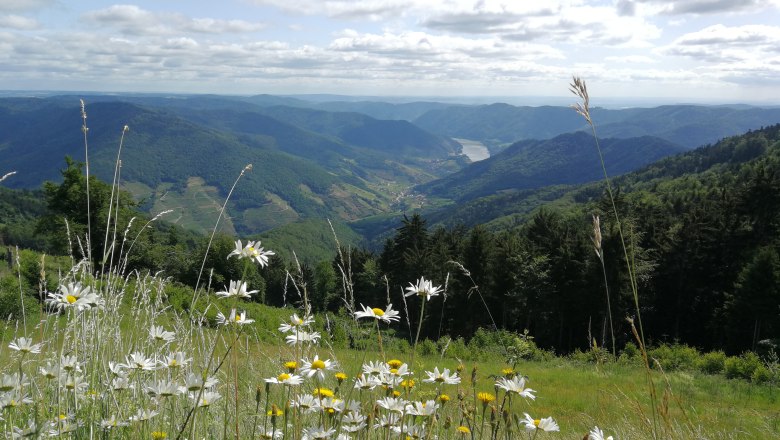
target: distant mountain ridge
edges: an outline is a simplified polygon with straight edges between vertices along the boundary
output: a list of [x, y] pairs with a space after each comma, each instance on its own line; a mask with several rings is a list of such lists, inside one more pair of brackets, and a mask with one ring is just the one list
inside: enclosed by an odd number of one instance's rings
[[[462, 170], [437, 180], [420, 185], [416, 189], [430, 196], [445, 198], [461, 202], [503, 191], [514, 191], [538, 188], [552, 185], [584, 183], [601, 178], [602, 171], [592, 136], [584, 132], [562, 134], [549, 140], [529, 140], [517, 142], [494, 156], [470, 165]], [[612, 175], [623, 174], [664, 157], [684, 151], [683, 147], [656, 137], [646, 136], [626, 139], [606, 138], [600, 140], [608, 173]]]

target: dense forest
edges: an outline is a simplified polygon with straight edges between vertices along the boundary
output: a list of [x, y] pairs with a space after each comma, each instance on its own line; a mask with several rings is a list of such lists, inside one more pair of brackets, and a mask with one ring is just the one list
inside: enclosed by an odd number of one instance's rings
[[[634, 316], [635, 309], [614, 215], [601, 182], [572, 188], [560, 197], [570, 201], [536, 209], [523, 223], [508, 227], [430, 225], [421, 214], [404, 215], [383, 245], [373, 250], [344, 245], [339, 249], [330, 237], [333, 258], [307, 262], [295, 261], [283, 235], [262, 244], [278, 251], [268, 267], [244, 277], [259, 292], [255, 300], [281, 307], [297, 300], [291, 285], [306, 289], [315, 310], [343, 311], [351, 300], [343, 291], [354, 292], [354, 303], [382, 307], [388, 300], [412, 317], [401, 327], [415, 328], [418, 303], [403, 304], [402, 289], [422, 276], [443, 287], [444, 295], [426, 308], [422, 336], [434, 339], [444, 335], [470, 337], [478, 328], [498, 328], [521, 332], [527, 328], [540, 346], [564, 353], [587, 346], [594, 337], [604, 346], [611, 346], [605, 294], [608, 286], [619, 349], [632, 338], [625, 318]], [[617, 203], [631, 261], [638, 278], [639, 303], [647, 337], [651, 342], [678, 341], [705, 349], [723, 349], [733, 353], [758, 348], [760, 342], [780, 335], [780, 142], [780, 125], [758, 130], [652, 164], [636, 172], [615, 179]], [[82, 164], [68, 159], [61, 183], [47, 183], [41, 191], [2, 190], [3, 218], [0, 234], [3, 243], [63, 255], [90, 252], [98, 266], [118, 257], [120, 249], [102, 248], [109, 201], [119, 199], [119, 208], [114, 210], [122, 246], [133, 246], [125, 269], [158, 271], [180, 283], [194, 287], [209, 237], [137, 213], [132, 199], [125, 193], [112, 196], [110, 186], [91, 176], [90, 183], [94, 248], [86, 251], [67, 235], [63, 218], [67, 218], [71, 238], [84, 231], [87, 220], [83, 197], [86, 183]], [[223, 257], [233, 249], [235, 237], [217, 234], [206, 262], [213, 289], [241, 276], [243, 267]], [[599, 216], [604, 268], [594, 249], [594, 216]], [[29, 294], [36, 297], [35, 270], [30, 270]], [[330, 234], [326, 229], [319, 237], [324, 241]]]

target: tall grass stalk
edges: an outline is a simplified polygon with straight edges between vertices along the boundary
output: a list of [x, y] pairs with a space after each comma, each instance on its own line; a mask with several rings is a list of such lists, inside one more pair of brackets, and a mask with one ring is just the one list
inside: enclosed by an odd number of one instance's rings
[[[642, 350], [646, 351], [646, 345], [641, 316], [638, 293], [638, 287], [634, 264], [629, 256], [620, 218], [615, 201], [611, 180], [608, 175], [599, 139], [596, 132], [595, 125], [590, 114], [589, 97], [585, 81], [575, 75], [570, 86], [570, 91], [582, 100], [571, 107], [585, 119], [590, 127], [598, 154], [607, 191], [619, 236], [629, 277], [635, 307], [635, 311], [639, 328], [638, 338]], [[650, 391], [653, 415], [653, 437], [658, 439], [658, 416], [656, 412], [656, 395], [649, 363], [645, 352], [644, 358], [647, 380]]]

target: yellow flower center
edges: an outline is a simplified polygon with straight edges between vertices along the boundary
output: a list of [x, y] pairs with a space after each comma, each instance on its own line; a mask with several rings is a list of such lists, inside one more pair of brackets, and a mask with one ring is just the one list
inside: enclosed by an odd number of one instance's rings
[[170, 367], [174, 367], [178, 366], [178, 361], [177, 363], [176, 359], [172, 359], [169, 364]]
[[71, 295], [67, 295], [66, 297], [66, 301], [70, 304], [76, 303], [77, 299], [75, 296]]
[[393, 359], [387, 362], [387, 364], [392, 368], [399, 368], [402, 364], [401, 360]]
[[541, 420], [539, 419], [534, 419], [535, 420], [533, 422], [536, 427], [540, 426], [539, 425]]
[[396, 368], [391, 368], [390, 371], [391, 374], [396, 375], [398, 373], [398, 369]]
[[159, 431], [155, 431], [153, 432], [152, 433], [152, 438], [155, 439], [163, 439], [167, 438], [167, 433], [165, 432]]
[[235, 320], [237, 322], [241, 321], [241, 315], [237, 314], [236, 313]]
[[297, 323], [298, 325], [302, 325], [304, 323], [303, 319], [299, 318], [298, 317]]
[[378, 308], [373, 308], [372, 310], [375, 315], [379, 317], [380, 317], [384, 316], [385, 312], [382, 309]]
[[284, 381], [290, 379], [291, 376], [289, 374], [283, 373], [277, 377], [278, 382], [279, 381]]
[[61, 420], [64, 420], [68, 417], [64, 414], [59, 414], [58, 418]]
[[314, 369], [325, 369], [326, 367], [326, 365], [324, 361], [317, 359], [311, 363], [311, 368]]

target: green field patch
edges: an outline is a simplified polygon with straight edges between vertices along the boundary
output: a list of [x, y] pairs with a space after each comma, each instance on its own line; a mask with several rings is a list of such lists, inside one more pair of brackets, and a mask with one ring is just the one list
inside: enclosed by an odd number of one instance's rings
[[[215, 186], [206, 185], [204, 179], [197, 177], [189, 177], [183, 192], [177, 191], [171, 183], [162, 183], [154, 190], [152, 207], [150, 211], [152, 215], [167, 210], [174, 211], [164, 216], [165, 220], [178, 225], [201, 232], [208, 232], [213, 228], [222, 206], [223, 198]], [[225, 215], [220, 223], [220, 230], [229, 234], [235, 234], [235, 229], [232, 220]], [[140, 185], [135, 188], [140, 189]]]
[[272, 193], [266, 193], [266, 202], [260, 207], [246, 209], [241, 215], [241, 223], [251, 230], [269, 230], [295, 221], [299, 219], [300, 215], [291, 207], [289, 203], [277, 195]]

